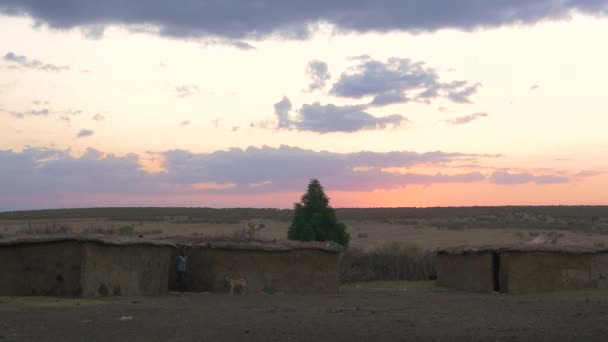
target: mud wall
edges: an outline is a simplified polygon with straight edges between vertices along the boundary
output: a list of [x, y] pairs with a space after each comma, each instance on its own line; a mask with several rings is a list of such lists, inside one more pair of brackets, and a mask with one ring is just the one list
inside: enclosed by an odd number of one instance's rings
[[168, 292], [169, 265], [174, 248], [162, 246], [140, 245], [106, 245], [94, 243], [88, 243], [84, 245], [83, 290], [83, 296], [91, 297], [102, 296], [151, 296], [163, 294]]
[[608, 285], [605, 280], [600, 280], [600, 274], [606, 274], [608, 260], [604, 254], [569, 254], [550, 252], [502, 252], [501, 257], [501, 268], [504, 273], [502, 288], [508, 293], [525, 293], [555, 291], [597, 288]]
[[594, 255], [591, 259], [591, 276], [595, 281], [597, 289], [608, 289], [608, 253], [601, 253]]
[[436, 263], [438, 280], [438, 284], [442, 286], [461, 290], [486, 292], [494, 290], [493, 260], [491, 251], [485, 253], [460, 255], [438, 254]]
[[83, 255], [80, 243], [73, 241], [62, 242], [33, 244], [23, 244], [11, 246], [3, 246], [0, 250], [0, 296], [24, 296], [33, 295], [56, 296], [79, 296], [82, 292], [81, 282]]
[[[236, 278], [245, 278], [248, 283], [248, 293], [254, 293], [266, 290], [288, 293], [334, 293], [338, 291], [338, 266], [340, 253], [327, 252], [313, 249], [298, 249], [286, 251], [273, 251], [222, 249], [202, 247], [195, 247], [187, 250], [188, 262], [187, 290], [198, 292], [229, 292], [229, 286], [224, 277], [229, 275]], [[175, 280], [175, 269], [177, 253], [174, 253], [170, 277], [172, 286]]]

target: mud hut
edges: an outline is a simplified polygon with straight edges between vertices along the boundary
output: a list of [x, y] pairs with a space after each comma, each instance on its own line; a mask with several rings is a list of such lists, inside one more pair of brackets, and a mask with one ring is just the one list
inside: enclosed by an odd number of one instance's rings
[[436, 250], [437, 262], [438, 283], [443, 286], [457, 289], [475, 291], [494, 291], [506, 293], [524, 293], [587, 289], [603, 289], [608, 288], [608, 248], [602, 248], [560, 246], [528, 245], [524, 246], [508, 246], [464, 247]]
[[164, 294], [168, 291], [169, 265], [175, 246], [168, 242], [133, 240], [115, 240], [98, 237], [33, 237], [5, 240], [0, 240], [0, 296], [17, 296], [36, 295], [59, 296], [84, 296], [89, 297], [113, 295], [126, 295], [131, 296]]
[[[180, 244], [188, 256], [189, 270], [189, 276], [187, 280], [188, 291], [199, 292], [228, 292], [229, 286], [225, 278], [229, 276], [235, 278], [243, 278], [247, 280], [247, 289], [248, 293], [264, 292], [273, 293], [277, 292], [288, 293], [334, 293], [338, 291], [338, 268], [342, 247], [332, 242], [313, 243], [287, 242], [274, 243], [266, 242], [253, 242], [218, 242], [191, 244]], [[171, 272], [172, 284], [174, 284], [176, 259], [178, 251], [176, 249], [173, 260]]]

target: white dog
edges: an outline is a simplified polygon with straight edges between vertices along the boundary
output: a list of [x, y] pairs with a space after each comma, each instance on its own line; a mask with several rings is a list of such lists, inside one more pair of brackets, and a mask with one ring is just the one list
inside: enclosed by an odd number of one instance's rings
[[247, 280], [244, 278], [233, 278], [230, 276], [226, 276], [225, 279], [229, 284], [230, 286], [230, 296], [234, 295], [234, 288], [238, 286], [239, 287], [241, 288], [241, 293], [242, 295], [246, 295], [247, 291]]

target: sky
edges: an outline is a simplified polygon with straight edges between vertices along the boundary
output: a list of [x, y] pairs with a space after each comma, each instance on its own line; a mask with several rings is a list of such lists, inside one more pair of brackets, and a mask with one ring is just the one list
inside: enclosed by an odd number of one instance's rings
[[223, 1], [103, 0], [94, 2], [33, 0], [0, 0], [0, 211], [28, 209], [112, 206], [262, 207], [288, 208], [298, 201], [311, 178], [319, 178], [335, 207], [410, 207], [492, 205], [608, 205], [608, 108], [606, 104], [608, 0], [425, 0], [331, 1], [227, 0]]

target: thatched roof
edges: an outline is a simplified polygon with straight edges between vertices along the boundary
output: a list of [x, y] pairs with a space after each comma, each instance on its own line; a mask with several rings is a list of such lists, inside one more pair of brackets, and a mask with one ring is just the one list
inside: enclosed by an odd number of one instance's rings
[[568, 254], [589, 254], [608, 253], [608, 247], [576, 246], [537, 245], [488, 245], [484, 246], [462, 246], [446, 248], [440, 248], [431, 251], [438, 255], [444, 254], [449, 255], [459, 255], [474, 254], [490, 252], [506, 252], [523, 253], [542, 252]]
[[334, 243], [326, 242], [319, 244], [314, 243], [308, 244], [275, 243], [266, 243], [252, 242], [242, 243], [220, 242], [214, 242], [212, 243], [207, 243], [203, 244], [191, 245], [192, 247], [199, 248], [225, 249], [238, 250], [250, 250], [261, 251], [276, 252], [298, 250], [316, 250], [333, 253], [338, 253], [343, 251], [342, 247]]
[[55, 243], [62, 242], [93, 243], [108, 245], [124, 246], [135, 245], [148, 245], [155, 246], [176, 247], [176, 244], [169, 241], [155, 240], [150, 240], [138, 238], [114, 238], [98, 235], [91, 236], [77, 235], [46, 235], [44, 236], [36, 236], [20, 237], [4, 239], [0, 239], [0, 247], [33, 244]]
[[206, 241], [183, 237], [178, 237], [152, 240], [140, 238], [135, 238], [115, 237], [96, 235], [97, 236], [71, 235], [46, 235], [44, 236], [34, 236], [0, 239], [0, 247], [4, 247], [20, 245], [66, 242], [89, 243], [95, 243], [107, 245], [127, 246], [134, 245], [163, 246], [176, 248], [180, 247], [193, 248], [205, 248], [239, 250], [247, 250], [277, 252], [296, 250], [318, 250], [333, 253], [338, 253], [343, 251], [343, 247], [333, 242], [309, 242], [287, 241]]
[[233, 250], [244, 250], [263, 251], [276, 252], [296, 250], [318, 250], [333, 253], [339, 253], [345, 249], [338, 244], [332, 241], [320, 242], [307, 242], [287, 240], [258, 240], [236, 239], [232, 238], [228, 239], [221, 239], [205, 237], [169, 237], [164, 239], [174, 242], [180, 246], [194, 248], [230, 249]]

